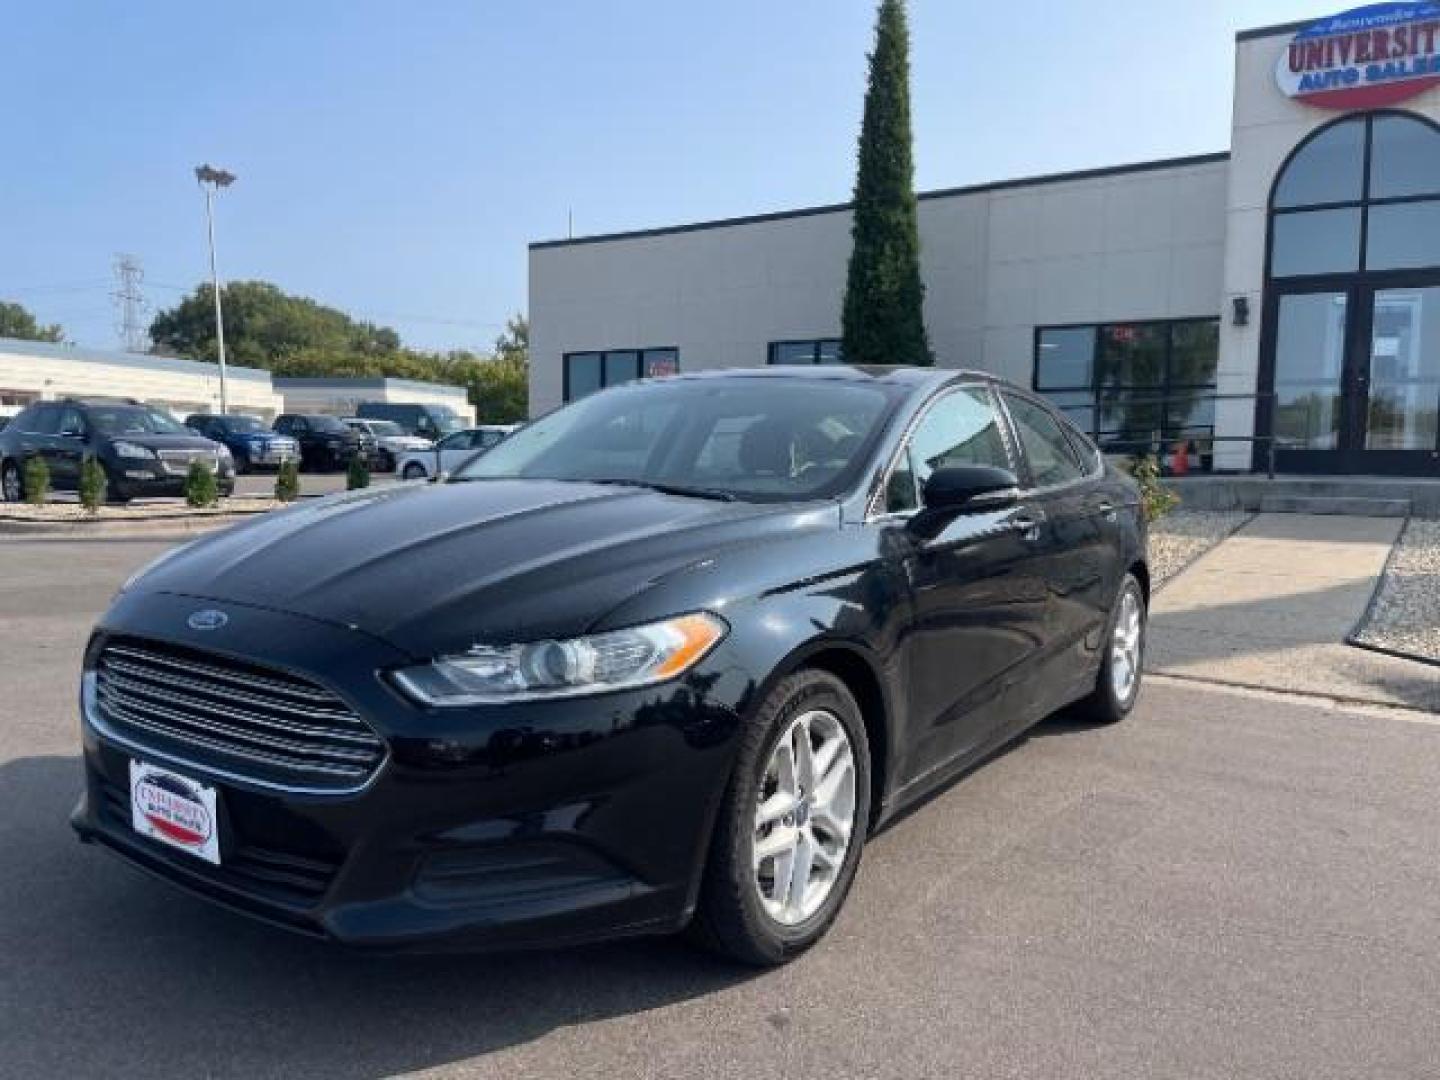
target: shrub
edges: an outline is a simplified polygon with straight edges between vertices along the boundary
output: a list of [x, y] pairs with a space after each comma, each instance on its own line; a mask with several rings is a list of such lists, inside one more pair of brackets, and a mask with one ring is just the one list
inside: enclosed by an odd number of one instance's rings
[[292, 502], [300, 496], [300, 479], [298, 463], [292, 459], [282, 463], [278, 470], [274, 487], [274, 496], [277, 501], [284, 503]]
[[355, 490], [368, 487], [370, 483], [370, 472], [362, 457], [357, 455], [351, 459], [347, 469], [347, 490]]
[[1140, 489], [1143, 510], [1147, 521], [1153, 522], [1169, 513], [1179, 505], [1180, 499], [1176, 493], [1162, 483], [1160, 466], [1154, 454], [1136, 458], [1131, 464], [1130, 471]]
[[22, 483], [25, 501], [33, 505], [43, 505], [49, 496], [51, 477], [48, 467], [43, 459], [37, 456], [25, 462], [22, 477]]
[[85, 510], [93, 514], [98, 511], [105, 498], [107, 481], [104, 470], [93, 454], [87, 454], [82, 463], [78, 490], [80, 503]]
[[218, 490], [214, 473], [209, 465], [201, 460], [191, 461], [185, 482], [185, 498], [188, 505], [193, 508], [203, 508], [215, 506], [218, 501]]

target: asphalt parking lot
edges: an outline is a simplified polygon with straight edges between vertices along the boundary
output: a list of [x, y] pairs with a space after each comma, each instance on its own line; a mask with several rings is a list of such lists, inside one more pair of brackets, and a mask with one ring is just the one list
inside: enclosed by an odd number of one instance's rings
[[1286, 700], [1153, 682], [1133, 719], [1113, 730], [1053, 722], [872, 841], [849, 905], [831, 937], [788, 969], [762, 974], [735, 969], [665, 940], [513, 956], [382, 959], [344, 954], [219, 912], [74, 841], [65, 820], [77, 792], [76, 667], [87, 629], [125, 575], [162, 547], [149, 542], [3, 542], [0, 610], [0, 1076], [437, 1076], [1148, 1077], [1419, 1077], [1440, 1073], [1440, 726], [1411, 714], [1356, 713]]

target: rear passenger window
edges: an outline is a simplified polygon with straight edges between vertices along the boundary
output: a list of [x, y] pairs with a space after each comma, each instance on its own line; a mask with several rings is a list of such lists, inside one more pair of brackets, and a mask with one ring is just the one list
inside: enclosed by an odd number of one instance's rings
[[981, 388], [965, 388], [947, 394], [931, 406], [915, 429], [888, 482], [885, 497], [886, 513], [899, 513], [918, 509], [924, 484], [936, 469], [949, 466], [982, 465], [1009, 470], [1013, 468], [989, 393]]
[[1069, 482], [1083, 477], [1087, 470], [1083, 468], [1075, 451], [1056, 419], [1044, 408], [1026, 399], [1007, 393], [1005, 399], [1020, 443], [1028, 460], [1034, 486], [1047, 487]]

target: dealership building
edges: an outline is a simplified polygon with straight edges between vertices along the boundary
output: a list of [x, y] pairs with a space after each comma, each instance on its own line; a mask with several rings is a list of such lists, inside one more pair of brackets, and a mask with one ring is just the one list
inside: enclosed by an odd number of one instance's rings
[[[1045, 394], [1116, 453], [1155, 449], [1176, 469], [1252, 472], [1274, 462], [1284, 472], [1440, 476], [1440, 3], [1388, 3], [1297, 24], [1244, 31], [1237, 35], [1231, 146], [1225, 152], [927, 192], [918, 201], [926, 321], [937, 364], [988, 370]], [[848, 206], [835, 205], [530, 245], [531, 414], [632, 378], [711, 368], [842, 361], [838, 333], [852, 222]]]

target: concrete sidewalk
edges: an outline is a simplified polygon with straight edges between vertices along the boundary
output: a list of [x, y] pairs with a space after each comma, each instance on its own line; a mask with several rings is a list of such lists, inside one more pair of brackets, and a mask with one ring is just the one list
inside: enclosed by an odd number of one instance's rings
[[1159, 673], [1234, 685], [1320, 695], [1346, 701], [1406, 706], [1440, 712], [1440, 674], [1432, 667], [1365, 651], [1343, 643], [1362, 616], [1404, 522], [1389, 518], [1261, 514], [1161, 589], [1153, 605], [1147, 669]]

